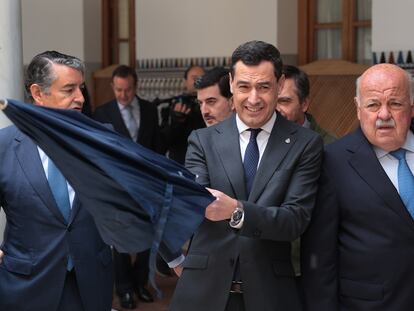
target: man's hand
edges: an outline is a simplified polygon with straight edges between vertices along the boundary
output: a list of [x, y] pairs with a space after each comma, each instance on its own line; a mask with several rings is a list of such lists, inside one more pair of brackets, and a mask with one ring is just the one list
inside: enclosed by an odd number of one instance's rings
[[181, 102], [179, 102], [175, 104], [173, 110], [174, 115], [178, 122], [179, 121], [184, 121], [189, 113], [191, 112], [191, 108], [187, 105]]
[[0, 250], [0, 265], [2, 261], [2, 258], [4, 255], [3, 251]]
[[237, 200], [236, 200], [217, 190], [206, 188], [212, 195], [216, 197], [216, 200], [209, 205], [207, 207], [205, 211], [205, 217], [212, 221], [220, 221], [230, 219], [233, 212], [237, 206]]
[[177, 276], [180, 277], [182, 273], [183, 269], [183, 268], [182, 264], [178, 265], [177, 267], [173, 268], [174, 271]]

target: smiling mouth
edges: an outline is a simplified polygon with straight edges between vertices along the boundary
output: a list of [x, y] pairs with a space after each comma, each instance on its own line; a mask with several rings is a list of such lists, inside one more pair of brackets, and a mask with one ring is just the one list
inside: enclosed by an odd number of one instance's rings
[[263, 109], [261, 108], [263, 107], [250, 107], [246, 106], [245, 109], [251, 112], [258, 112]]

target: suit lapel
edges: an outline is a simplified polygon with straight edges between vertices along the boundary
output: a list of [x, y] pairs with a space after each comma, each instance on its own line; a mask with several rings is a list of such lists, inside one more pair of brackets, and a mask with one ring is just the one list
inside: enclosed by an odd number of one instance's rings
[[125, 124], [121, 114], [120, 110], [116, 101], [113, 101], [111, 105], [109, 107], [109, 114], [108, 118], [113, 119], [113, 122], [114, 130], [124, 136], [131, 138], [128, 130]]
[[15, 151], [16, 157], [19, 162], [26, 177], [33, 188], [45, 205], [52, 213], [57, 218], [64, 223], [66, 222], [63, 216], [57, 206], [50, 188], [42, 165], [37, 147], [28, 137], [19, 132], [16, 138]]
[[358, 139], [355, 145], [349, 149], [350, 153], [349, 162], [351, 166], [358, 174], [382, 199], [388, 207], [392, 209], [399, 215], [410, 225], [413, 226], [414, 222], [412, 218], [403, 203], [397, 191], [380, 164], [372, 147], [362, 134], [361, 129], [359, 129], [355, 134]]
[[296, 130], [294, 126], [279, 114], [278, 114], [271, 133], [265, 150], [261, 160], [253, 183], [251, 192], [249, 197], [249, 201], [256, 202], [265, 188], [270, 179], [274, 173], [279, 167], [289, 150], [296, 143]]
[[70, 216], [68, 224], [69, 225], [71, 224], [79, 211], [81, 205], [79, 200], [75, 194], [75, 196], [73, 202]]
[[222, 167], [230, 182], [237, 198], [241, 200], [247, 200], [246, 190], [245, 185], [244, 170], [241, 157], [240, 150], [239, 134], [237, 128], [235, 115], [228, 120], [221, 122], [216, 128], [215, 147], [222, 163]]

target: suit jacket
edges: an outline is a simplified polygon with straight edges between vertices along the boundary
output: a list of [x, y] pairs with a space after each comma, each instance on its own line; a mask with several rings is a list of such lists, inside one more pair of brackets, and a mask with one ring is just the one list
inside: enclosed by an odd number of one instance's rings
[[303, 257], [302, 278], [305, 294], [306, 310], [342, 310], [362, 311], [384, 310], [401, 311], [412, 310], [414, 303], [413, 287], [414, 275], [414, 222], [401, 200], [397, 191], [380, 164], [372, 147], [363, 134], [360, 128], [326, 148], [317, 201], [310, 226], [302, 239], [302, 253]]
[[65, 267], [69, 253], [74, 261], [77, 281], [84, 309], [90, 311], [110, 310], [112, 298], [112, 261], [110, 248], [103, 243], [97, 231], [92, 218], [75, 197], [69, 222], [67, 223], [56, 204], [45, 174], [36, 145], [15, 127], [11, 126], [0, 131], [0, 203], [6, 214], [6, 227], [1, 248], [5, 255], [0, 266], [0, 310], [56, 310], [60, 299], [67, 271]]
[[[161, 153], [165, 151], [161, 139], [158, 124], [158, 113], [155, 105], [147, 101], [137, 97], [139, 102], [140, 112], [140, 122], [137, 139], [137, 142], [147, 148]], [[114, 100], [97, 107], [93, 115], [93, 118], [98, 121], [104, 123], [109, 123], [113, 125], [115, 131], [126, 137], [132, 138], [124, 122], [116, 100]]]
[[300, 303], [294, 278], [294, 273], [291, 262], [291, 241], [295, 240], [305, 229], [309, 221], [314, 202], [322, 152], [322, 139], [315, 133], [290, 122], [278, 115], [262, 158], [249, 197], [246, 193], [243, 166], [240, 153], [239, 134], [234, 116], [214, 126], [193, 132], [190, 137], [186, 165], [194, 174], [198, 175], [198, 181], [202, 184], [221, 191], [243, 202], [245, 213], [244, 224], [240, 230], [232, 229], [227, 221], [215, 222], [205, 220], [195, 234], [188, 254], [183, 264], [184, 271], [177, 285], [170, 310], [179, 310], [220, 311], [225, 309], [235, 269], [235, 261], [239, 258], [241, 277], [243, 281], [244, 299], [247, 311], [287, 310], [291, 311], [300, 310]]

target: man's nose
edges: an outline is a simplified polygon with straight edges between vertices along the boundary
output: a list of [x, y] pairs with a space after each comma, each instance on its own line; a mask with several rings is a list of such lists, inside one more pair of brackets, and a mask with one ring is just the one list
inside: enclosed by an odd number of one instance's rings
[[391, 115], [388, 105], [384, 104], [386, 105], [381, 105], [381, 106], [378, 112], [378, 117], [383, 120], [387, 120], [390, 119]]
[[249, 94], [248, 100], [250, 102], [248, 103], [255, 104], [259, 102], [259, 98], [257, 90], [254, 88], [252, 88]]
[[78, 88], [75, 95], [75, 101], [78, 102], [82, 103], [82, 105], [85, 101], [85, 98], [84, 97], [81, 89], [79, 88]]

